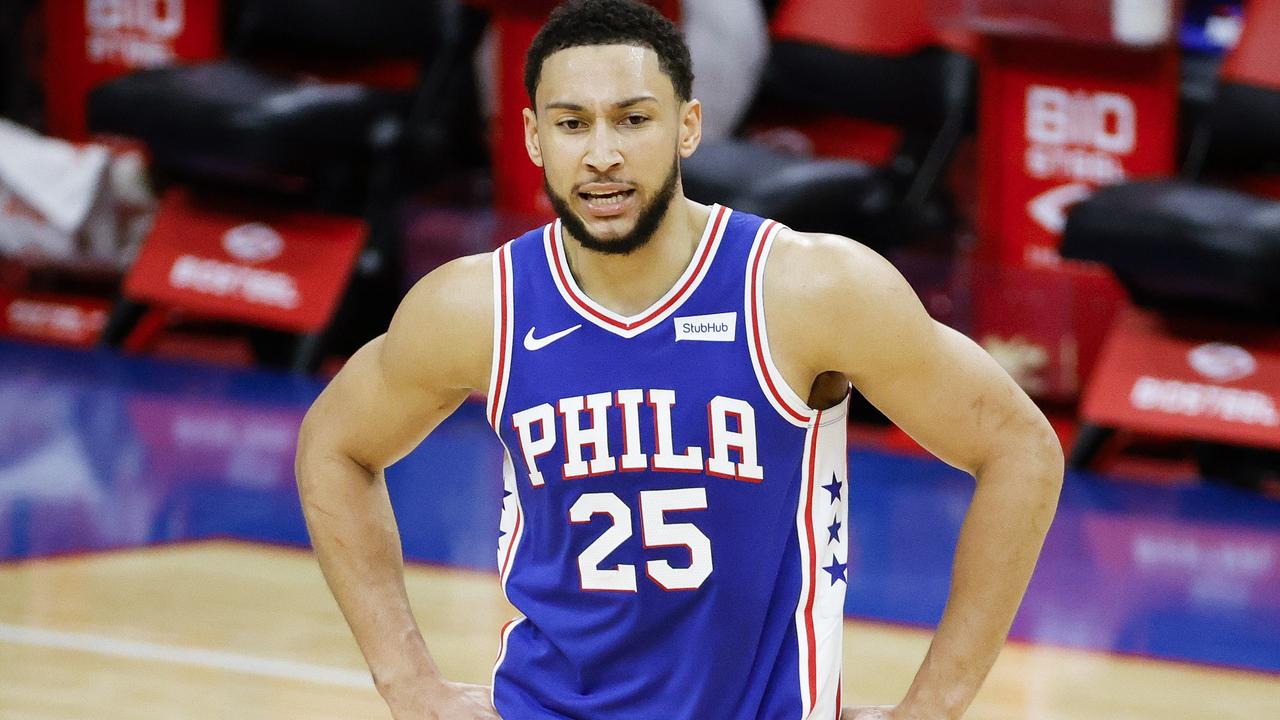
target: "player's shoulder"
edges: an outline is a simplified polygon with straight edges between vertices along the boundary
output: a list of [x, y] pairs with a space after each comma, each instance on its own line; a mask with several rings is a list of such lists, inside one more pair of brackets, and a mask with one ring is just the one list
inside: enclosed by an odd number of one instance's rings
[[885, 258], [865, 245], [838, 235], [796, 232], [786, 228], [777, 235], [771, 248], [764, 278], [764, 295], [771, 345], [790, 349], [800, 364], [821, 371], [896, 362], [902, 333], [927, 332], [928, 317], [911, 286]]
[[774, 293], [774, 297], [787, 298], [805, 306], [822, 305], [845, 306], [852, 301], [860, 305], [893, 302], [895, 296], [911, 291], [900, 274], [891, 263], [873, 249], [850, 238], [834, 234], [801, 232], [785, 227], [779, 231], [770, 248], [765, 277], [766, 297], [770, 288], [784, 292]]
[[416, 282], [401, 301], [386, 335], [383, 352], [384, 363], [411, 368], [434, 364], [433, 369], [449, 374], [470, 385], [484, 385], [492, 347], [493, 283], [492, 275], [493, 253], [484, 253], [457, 258], [441, 265]]
[[455, 318], [459, 320], [477, 320], [492, 314], [492, 279], [493, 253], [483, 253], [456, 258], [441, 265], [417, 281], [403, 299], [397, 314], [415, 318]]

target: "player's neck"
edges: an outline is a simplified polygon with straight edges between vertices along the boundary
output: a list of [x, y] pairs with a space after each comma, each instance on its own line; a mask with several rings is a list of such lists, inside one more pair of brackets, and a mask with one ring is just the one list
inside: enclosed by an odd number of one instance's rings
[[687, 199], [678, 193], [672, 200], [668, 211], [652, 237], [646, 244], [627, 255], [612, 255], [588, 250], [566, 234], [565, 249], [572, 274], [579, 287], [596, 302], [623, 316], [635, 315], [649, 307], [671, 289], [687, 268], [710, 219], [710, 208]]

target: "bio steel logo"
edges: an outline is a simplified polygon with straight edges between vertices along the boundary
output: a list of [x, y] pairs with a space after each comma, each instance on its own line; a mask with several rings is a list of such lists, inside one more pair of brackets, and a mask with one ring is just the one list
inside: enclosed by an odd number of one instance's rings
[[252, 264], [267, 261], [278, 257], [284, 249], [284, 240], [273, 228], [263, 223], [248, 223], [231, 229], [225, 233], [222, 239], [223, 249], [231, 256], [243, 262]]
[[[1067, 208], [1091, 195], [1094, 186], [1121, 181], [1127, 176], [1122, 159], [1135, 151], [1137, 138], [1137, 111], [1132, 99], [1120, 93], [1073, 90], [1061, 87], [1033, 84], [1027, 88], [1025, 103], [1025, 171], [1029, 177], [1039, 180], [1061, 182], [1030, 199], [1026, 209], [1030, 218], [1047, 232], [1057, 236], [1063, 231]], [[1033, 246], [1027, 249], [1029, 253], [1039, 253], [1027, 259], [1036, 264], [1056, 262], [1056, 252], [1047, 253]]]
[[92, 62], [113, 62], [132, 67], [146, 67], [170, 63], [174, 57], [173, 41], [182, 33], [185, 26], [185, 0], [87, 0], [85, 6], [87, 30], [86, 53]]
[[1223, 383], [1227, 383], [1247, 377], [1257, 371], [1257, 361], [1245, 348], [1225, 343], [1208, 343], [1197, 347], [1188, 352], [1187, 359], [1191, 367], [1206, 378]]
[[1136, 147], [1137, 108], [1127, 95], [1109, 92], [1090, 92], [1043, 85], [1030, 85], [1026, 93], [1025, 130], [1028, 143], [1025, 160], [1027, 173], [1032, 177], [1099, 184], [1124, 180], [1125, 172], [1118, 156], [1130, 155]]

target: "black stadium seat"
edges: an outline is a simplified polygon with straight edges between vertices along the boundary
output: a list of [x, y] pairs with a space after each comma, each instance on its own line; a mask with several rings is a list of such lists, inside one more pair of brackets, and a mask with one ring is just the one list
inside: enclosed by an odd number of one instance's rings
[[355, 83], [303, 82], [261, 70], [238, 59], [218, 62], [141, 71], [98, 90], [92, 100], [90, 122], [95, 129], [108, 130], [144, 139], [158, 163], [192, 172], [245, 174], [266, 172], [299, 175], [316, 173], [330, 166], [346, 166], [370, 154], [370, 130], [380, 119], [403, 114], [408, 105], [408, 97]]
[[[705, 145], [681, 165], [686, 193], [695, 200], [718, 202], [776, 219], [798, 230], [833, 232], [851, 236], [883, 251], [898, 244], [929, 236], [946, 236], [951, 215], [941, 179], [957, 144], [971, 124], [977, 65], [966, 55], [933, 44], [894, 54], [829, 46], [812, 37], [792, 38], [775, 38], [757, 104], [836, 114], [897, 128], [901, 137], [890, 161], [880, 166], [849, 159], [822, 159], [787, 154], [744, 139]], [[804, 22], [821, 24], [826, 0], [789, 0], [788, 11], [811, 16]], [[855, 44], [878, 31], [875, 27], [831, 28], [830, 33], [848, 33]]]
[[[1061, 247], [1063, 257], [1097, 261], [1110, 266], [1137, 304], [1162, 314], [1168, 332], [1176, 335], [1179, 321], [1204, 322], [1219, 327], [1280, 327], [1280, 56], [1274, 52], [1280, 36], [1280, 0], [1253, 0], [1245, 6], [1243, 35], [1223, 64], [1212, 102], [1194, 125], [1181, 179], [1127, 182], [1103, 188], [1069, 210]], [[1258, 486], [1260, 477], [1274, 475], [1280, 456], [1275, 451], [1205, 442], [1198, 452], [1202, 472], [1209, 476], [1234, 476], [1245, 485]], [[1085, 423], [1068, 459], [1072, 467], [1088, 467], [1114, 429]]]
[[269, 180], [278, 175], [331, 182], [335, 175], [351, 174], [367, 166], [376, 150], [377, 127], [390, 123], [398, 129], [412, 102], [413, 86], [380, 90], [363, 83], [317, 80], [328, 67], [348, 70], [381, 60], [407, 59], [425, 67], [442, 45], [442, 2], [430, 0], [374, 0], [358, 3], [329, 0], [238, 0], [228, 30], [231, 59], [185, 66], [170, 66], [134, 73], [94, 89], [88, 105], [89, 126], [95, 131], [126, 135], [146, 141], [158, 167], [183, 179]]
[[869, 230], [867, 219], [881, 217], [890, 210], [894, 201], [893, 185], [877, 168], [867, 163], [842, 159], [818, 159], [788, 154], [757, 143], [736, 139], [702, 145], [692, 158], [683, 161], [682, 170], [686, 193], [692, 198], [708, 202], [720, 202], [740, 210], [775, 219], [797, 229], [833, 232], [863, 238]]
[[25, 39], [33, 12], [38, 4], [38, 0], [8, 0], [0, 3], [0, 115], [24, 123], [30, 123], [35, 117], [34, 109], [38, 104], [36, 100], [39, 93], [34, 81], [34, 70], [25, 54], [30, 44]]
[[1104, 187], [1069, 213], [1061, 252], [1065, 257], [1102, 262], [1110, 267], [1138, 304], [1158, 310], [1280, 321], [1280, 202], [1229, 189], [1182, 180], [1134, 182]]
[[1244, 37], [1223, 66], [1212, 103], [1191, 134], [1191, 145], [1179, 180], [1130, 182], [1104, 188], [1069, 211], [1061, 245], [1064, 257], [1098, 261], [1110, 266], [1138, 304], [1156, 310], [1280, 322], [1280, 199], [1238, 189], [1241, 181], [1260, 176], [1280, 177], [1280, 63], [1273, 50], [1278, 35], [1275, 22], [1280, 20], [1280, 2], [1259, 0], [1248, 7]]
[[[169, 66], [133, 73], [98, 86], [89, 97], [88, 118], [92, 131], [130, 136], [146, 142], [160, 180], [212, 192], [246, 195], [318, 211], [362, 215], [369, 233], [354, 278], [323, 345], [348, 352], [383, 330], [400, 296], [399, 203], [406, 191], [485, 163], [484, 128], [475, 106], [472, 60], [487, 21], [486, 15], [451, 0], [226, 0], [229, 58], [198, 64]], [[321, 337], [283, 338], [261, 329], [260, 360], [312, 370], [320, 359]], [[126, 299], [117, 305], [104, 332], [104, 343], [120, 344], [133, 329], [145, 308]]]

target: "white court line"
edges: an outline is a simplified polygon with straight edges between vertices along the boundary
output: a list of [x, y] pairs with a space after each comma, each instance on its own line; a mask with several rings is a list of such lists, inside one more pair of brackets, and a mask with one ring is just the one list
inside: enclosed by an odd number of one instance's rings
[[360, 689], [373, 689], [371, 676], [364, 672], [291, 661], [257, 657], [235, 653], [127, 640], [97, 635], [0, 624], [0, 643], [6, 643], [68, 650], [129, 659], [199, 667], [267, 677], [300, 681]]

